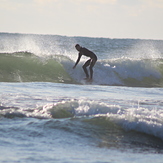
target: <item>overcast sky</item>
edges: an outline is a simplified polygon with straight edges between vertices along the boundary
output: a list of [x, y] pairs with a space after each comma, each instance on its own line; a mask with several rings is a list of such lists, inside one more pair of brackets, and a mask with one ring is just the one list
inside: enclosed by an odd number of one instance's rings
[[24, 33], [45, 34], [53, 34], [71, 36], [81, 36], [96, 37], [119, 38], [130, 38], [153, 39], [159, 39], [163, 40], [163, 0], [0, 0], [0, 32]]

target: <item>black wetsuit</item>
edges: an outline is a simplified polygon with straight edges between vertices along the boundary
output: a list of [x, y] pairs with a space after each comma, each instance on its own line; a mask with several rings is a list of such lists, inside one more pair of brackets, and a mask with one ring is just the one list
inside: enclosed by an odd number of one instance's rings
[[91, 58], [92, 59], [96, 59], [97, 61], [97, 56], [91, 51], [85, 48], [82, 48], [82, 46], [79, 52], [79, 55], [84, 55]]
[[81, 56], [83, 55], [89, 57], [90, 57], [90, 59], [86, 61], [84, 65], [83, 66], [84, 71], [86, 75], [86, 78], [89, 78], [89, 76], [88, 72], [86, 68], [88, 66], [90, 66], [90, 79], [92, 79], [93, 75], [93, 69], [92, 69], [95, 64], [97, 60], [97, 56], [91, 51], [85, 48], [81, 47], [79, 51], [79, 55], [77, 60], [75, 64], [75, 67], [77, 65], [80, 60]]

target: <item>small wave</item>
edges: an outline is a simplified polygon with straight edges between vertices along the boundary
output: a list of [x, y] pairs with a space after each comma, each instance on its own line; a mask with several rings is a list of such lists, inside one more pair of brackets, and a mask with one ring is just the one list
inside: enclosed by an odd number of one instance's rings
[[[112, 124], [120, 126], [120, 127], [126, 131], [134, 131], [147, 134], [150, 135], [160, 138], [163, 140], [163, 129], [162, 112], [160, 109], [156, 111], [157, 110], [152, 110], [152, 111], [147, 108], [140, 108], [142, 107], [134, 108], [124, 108], [119, 105], [116, 105], [108, 104], [96, 101], [84, 100], [73, 100], [68, 101], [64, 101], [54, 104], [48, 104], [40, 108], [41, 113], [46, 113], [46, 117], [48, 114], [50, 118], [61, 118], [82, 117], [91, 117], [91, 119], [89, 119], [90, 123], [95, 125], [97, 124], [104, 125], [104, 126]], [[100, 118], [103, 117], [105, 118]], [[93, 119], [96, 118], [98, 119]], [[101, 122], [96, 122], [99, 121]]]
[[77, 117], [84, 116], [106, 116], [108, 113], [113, 114], [119, 114], [121, 111], [121, 107], [118, 105], [108, 105], [104, 103], [100, 102], [96, 101], [98, 102], [88, 100], [88, 101], [83, 99], [79, 100], [75, 99], [68, 100], [68, 99], [52, 104], [48, 104], [37, 108], [25, 109], [20, 109], [16, 107], [9, 107], [1, 106], [0, 109], [0, 114], [4, 116], [10, 115], [13, 114], [13, 117], [18, 115], [19, 118], [19, 113], [27, 117], [44, 118], [67, 118], [74, 117], [79, 116]]
[[[163, 145], [163, 132], [161, 112], [159, 112], [157, 116], [156, 113], [152, 112], [149, 118], [150, 110], [143, 108], [131, 108], [129, 109], [123, 108], [119, 105], [113, 105], [91, 100], [78, 100], [74, 99], [70, 100], [66, 99], [66, 100], [44, 105], [37, 108], [21, 108], [0, 106], [0, 117], [12, 119], [20, 119], [24, 118], [28, 119], [28, 122], [25, 128], [28, 130], [27, 135], [29, 131], [31, 135], [37, 137], [43, 136], [45, 134], [40, 134], [40, 131], [49, 133], [52, 130], [57, 129], [61, 131], [68, 132], [69, 134], [81, 136], [78, 138], [87, 138], [91, 141], [94, 141], [98, 147], [113, 148], [124, 150], [125, 148], [130, 149], [134, 149], [134, 153], [137, 149], [140, 152], [145, 151], [158, 152], [162, 153]], [[32, 118], [43, 119], [40, 121], [32, 121], [28, 118]], [[15, 128], [12, 126], [10, 131], [15, 131]], [[27, 128], [30, 127], [30, 130]]]
[[70, 100], [64, 100], [53, 104], [49, 104], [36, 108], [32, 109], [21, 109], [13, 107], [7, 107], [1, 106], [0, 111], [0, 113], [1, 117], [10, 118], [20, 118], [29, 117], [43, 119], [41, 118], [55, 119], [72, 118], [76, 117], [81, 118], [85, 117], [89, 117], [89, 121], [91, 124], [98, 125], [98, 124], [106, 126], [107, 125], [113, 124], [118, 126], [122, 128], [123, 130], [128, 131], [133, 131], [142, 133], [154, 136], [162, 139], [163, 141], [163, 123], [162, 110], [158, 109], [157, 111], [153, 109], [152, 111], [149, 109], [144, 107], [132, 108], [125, 108], [119, 105], [115, 105], [103, 103], [101, 102], [81, 99], [79, 100], [74, 99]]

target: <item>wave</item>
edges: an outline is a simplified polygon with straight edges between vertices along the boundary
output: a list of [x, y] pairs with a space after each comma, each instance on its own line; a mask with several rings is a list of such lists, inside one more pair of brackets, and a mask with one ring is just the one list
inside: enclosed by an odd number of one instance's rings
[[[100, 66], [98, 70], [98, 78], [96, 79], [103, 79], [102, 83], [100, 84], [113, 85], [118, 85], [136, 87], [162, 87], [163, 81], [163, 59], [134, 59], [122, 58], [118, 58], [120, 59], [104, 60], [99, 62]], [[101, 82], [99, 81], [97, 80], [97, 82]]]
[[[153, 136], [163, 140], [163, 123], [162, 110], [152, 111], [144, 106], [137, 108], [125, 108], [119, 105], [113, 105], [91, 100], [87, 100], [81, 99], [80, 100], [74, 99], [67, 99], [51, 104], [47, 104], [43, 106], [36, 108], [31, 108], [27, 109], [27, 108], [10, 107], [0, 106], [0, 116], [7, 118], [20, 118], [29, 117], [43, 119], [69, 119], [73, 119], [85, 123], [88, 128], [90, 123], [92, 129], [93, 125], [95, 128], [99, 126], [100, 127], [99, 131], [106, 130], [109, 126], [109, 130], [119, 130], [115, 132], [115, 135], [118, 131], [129, 132], [137, 132], [141, 134], [145, 134], [149, 136]], [[65, 123], [64, 126], [65, 129]]]
[[41, 58], [31, 53], [27, 52], [17, 52], [15, 53], [1, 53], [0, 56], [0, 82], [35, 82], [39, 81], [48, 82], [58, 82], [73, 83], [73, 80], [65, 70], [63, 66], [55, 59], [45, 58]]
[[[39, 57], [32, 53], [26, 52], [16, 52], [14, 53], [0, 53], [0, 82], [49, 82], [79, 84], [91, 84], [86, 82], [82, 79], [86, 76], [85, 75], [82, 69], [82, 64], [85, 62], [80, 62], [78, 66], [73, 70], [74, 61], [67, 56], [58, 55], [46, 56]], [[92, 84], [107, 85], [116, 85], [136, 87], [163, 87], [163, 59], [136, 59], [120, 58], [118, 59], [110, 59], [98, 60], [94, 68], [94, 79]]]

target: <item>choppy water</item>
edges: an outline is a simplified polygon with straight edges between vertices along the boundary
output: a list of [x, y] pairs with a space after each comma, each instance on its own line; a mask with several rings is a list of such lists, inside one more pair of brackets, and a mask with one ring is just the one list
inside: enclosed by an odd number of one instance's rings
[[[9, 34], [1, 33], [0, 36], [0, 139], [0, 151], [1, 153], [0, 162], [106, 162], [162, 162], [163, 144], [163, 106], [162, 69], [163, 50], [162, 45], [163, 41], [149, 40], [143, 40], [95, 38], [73, 37], [46, 35], [35, 35]], [[87, 58], [83, 57], [80, 63], [74, 71], [72, 68], [77, 58], [77, 52], [74, 48], [76, 42], [95, 52], [98, 57], [98, 61], [94, 68], [94, 79], [91, 84], [83, 82], [84, 74], [81, 66]]]

